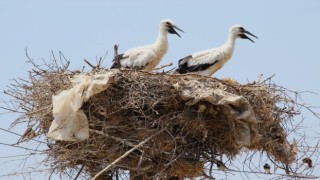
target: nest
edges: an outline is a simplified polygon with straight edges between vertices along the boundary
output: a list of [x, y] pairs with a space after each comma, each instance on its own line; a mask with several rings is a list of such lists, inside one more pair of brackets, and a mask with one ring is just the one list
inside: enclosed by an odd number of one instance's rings
[[[170, 75], [163, 73], [156, 74], [139, 71], [121, 70], [114, 78], [108, 89], [93, 96], [82, 105], [81, 109], [88, 118], [90, 133], [89, 139], [78, 142], [57, 141], [49, 140], [47, 153], [49, 165], [58, 172], [63, 172], [69, 169], [76, 169], [83, 165], [83, 172], [91, 177], [132, 148], [149, 137], [153, 137], [141, 146], [125, 157], [105, 173], [105, 176], [111, 176], [121, 171], [128, 171], [132, 174], [138, 174], [146, 176], [165, 177], [179, 176], [188, 177], [203, 176], [204, 164], [208, 162], [216, 162], [222, 155], [231, 159], [240, 154], [241, 150], [264, 151], [277, 162], [288, 164], [294, 160], [296, 153], [293, 147], [288, 144], [286, 130], [282, 127], [288, 117], [292, 116], [283, 103], [284, 98], [274, 86], [262, 81], [242, 85], [230, 79], [219, 79], [194, 75]], [[30, 76], [30, 80], [19, 83], [19, 91], [8, 91], [6, 92], [16, 98], [21, 108], [25, 110], [21, 119], [27, 119], [30, 128], [34, 131], [35, 136], [46, 135], [53, 120], [52, 111], [52, 96], [72, 87], [70, 79], [81, 72], [55, 70], [51, 71], [34, 72], [34, 76]], [[253, 110], [257, 123], [250, 124], [258, 131], [253, 133], [257, 136], [251, 145], [240, 145], [237, 141], [237, 128], [240, 124], [232, 120], [226, 110], [229, 107], [214, 105], [202, 100], [189, 106], [187, 100], [182, 97], [180, 91], [174, 85], [182, 81], [187, 82], [192, 80], [220, 89], [231, 94], [242, 96], [247, 99]], [[94, 70], [88, 74], [99, 74], [108, 70]]]

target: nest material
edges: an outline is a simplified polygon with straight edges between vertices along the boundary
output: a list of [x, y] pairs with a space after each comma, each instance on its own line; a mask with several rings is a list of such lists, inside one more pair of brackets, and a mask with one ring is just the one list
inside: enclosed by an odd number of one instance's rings
[[[281, 124], [285, 119], [285, 112], [276, 107], [280, 100], [276, 90], [264, 83], [254, 83], [242, 85], [230, 79], [221, 80], [213, 78], [194, 75], [178, 75], [154, 74], [137, 71], [124, 71], [119, 72], [108, 89], [91, 97], [81, 108], [89, 119], [90, 139], [80, 142], [51, 141], [47, 153], [51, 161], [51, 166], [60, 172], [69, 168], [75, 168], [79, 165], [84, 165], [87, 174], [94, 174], [119, 157], [140, 142], [162, 129], [163, 132], [123, 159], [107, 173], [111, 174], [119, 169], [126, 170], [140, 174], [152, 174], [152, 176], [163, 177], [177, 176], [194, 177], [201, 176], [203, 172], [203, 165], [207, 162], [214, 162], [215, 158], [223, 155], [232, 158], [239, 154], [242, 149], [259, 150], [267, 152], [276, 161], [288, 164], [294, 160], [295, 153], [290, 146], [286, 139], [287, 135]], [[217, 88], [233, 94], [245, 97], [253, 108], [258, 123], [253, 125], [258, 129], [258, 139], [248, 146], [241, 146], [236, 142], [237, 130], [237, 124], [230, 120], [223, 107], [213, 105], [207, 102], [200, 101], [193, 105], [186, 105], [187, 101], [182, 98], [180, 92], [173, 86], [178, 82], [182, 81], [195, 80], [202, 83], [207, 83]], [[23, 86], [24, 93], [20, 93], [19, 103], [26, 108], [25, 118], [28, 118], [29, 124], [36, 126], [37, 135], [46, 135], [53, 119], [52, 112], [51, 97], [71, 87], [70, 78], [79, 72], [43, 72], [37, 77], [32, 77], [31, 81]], [[104, 73], [105, 69], [90, 73]]]

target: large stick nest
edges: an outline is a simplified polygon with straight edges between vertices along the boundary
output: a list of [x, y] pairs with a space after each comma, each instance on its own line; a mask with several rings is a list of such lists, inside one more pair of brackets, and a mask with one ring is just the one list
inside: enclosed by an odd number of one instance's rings
[[[215, 78], [192, 75], [180, 75], [156, 74], [138, 71], [121, 70], [114, 78], [108, 89], [91, 97], [81, 108], [88, 118], [90, 131], [90, 138], [80, 142], [50, 141], [46, 152], [49, 158], [50, 165], [58, 171], [63, 171], [69, 168], [76, 168], [80, 165], [84, 165], [86, 172], [91, 175], [96, 173], [140, 142], [161, 130], [162, 132], [123, 159], [107, 173], [111, 174], [119, 169], [157, 177], [186, 176], [192, 177], [201, 176], [203, 172], [203, 167], [206, 162], [216, 162], [218, 158], [223, 155], [232, 158], [239, 154], [243, 150], [264, 151], [276, 161], [287, 164], [292, 162], [296, 153], [287, 140], [286, 132], [282, 125], [290, 115], [289, 107], [276, 107], [285, 99], [272, 84], [265, 83], [268, 81], [256, 82], [242, 85], [230, 79], [219, 80]], [[14, 89], [6, 92], [14, 97], [25, 111], [20, 120], [26, 118], [38, 136], [47, 134], [53, 118], [52, 113], [52, 96], [72, 87], [70, 80], [73, 76], [81, 72], [57, 71], [48, 71], [34, 72], [28, 81], [24, 80], [18, 83], [19, 90]], [[181, 97], [181, 92], [174, 86], [177, 82], [195, 80], [232, 94], [245, 97], [253, 109], [258, 123], [252, 124], [257, 130], [257, 140], [249, 146], [241, 146], [236, 141], [238, 123], [230, 118], [226, 110], [230, 107], [213, 105], [204, 101], [200, 101], [193, 105], [187, 105], [187, 101]], [[88, 74], [98, 74], [107, 70], [96, 70]]]

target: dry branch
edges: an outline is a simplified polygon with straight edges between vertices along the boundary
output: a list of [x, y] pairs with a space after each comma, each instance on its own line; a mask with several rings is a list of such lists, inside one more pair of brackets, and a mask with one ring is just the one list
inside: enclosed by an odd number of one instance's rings
[[154, 134], [144, 140], [126, 152], [121, 156], [115, 160], [105, 168], [95, 175], [92, 179], [93, 180], [94, 180], [98, 177], [103, 173], [110, 169], [110, 168], [123, 159], [135, 150], [139, 148], [149, 141], [150, 140], [155, 137], [161, 133], [166, 129], [164, 128], [158, 131]]

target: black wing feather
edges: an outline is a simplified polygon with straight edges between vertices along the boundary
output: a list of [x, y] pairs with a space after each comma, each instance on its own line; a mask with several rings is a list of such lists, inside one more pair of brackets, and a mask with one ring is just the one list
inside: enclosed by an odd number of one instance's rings
[[188, 67], [188, 71], [190, 72], [193, 72], [205, 70], [209, 68], [211, 66], [218, 62], [219, 61], [214, 61], [216, 62], [210, 63], [200, 64]]
[[184, 58], [179, 60], [179, 66], [176, 70], [176, 72], [180, 73], [181, 74], [182, 74], [190, 72], [195, 72], [205, 70], [211, 66], [218, 62], [219, 61], [216, 61], [212, 63], [198, 64], [199, 65], [188, 66], [188, 60], [192, 58], [192, 56], [190, 55]]
[[188, 55], [190, 56], [187, 56], [183, 58], [178, 61], [178, 65], [179, 65], [177, 69], [176, 68], [176, 72], [179, 72], [181, 74], [187, 73], [188, 71], [188, 60], [192, 58], [192, 55]]

